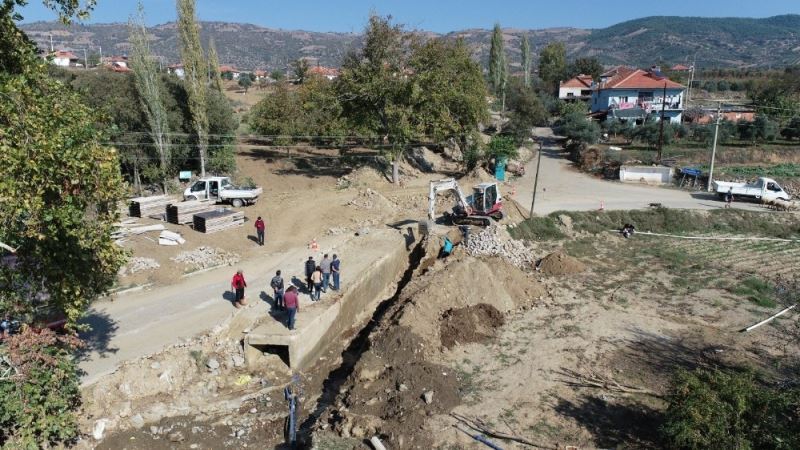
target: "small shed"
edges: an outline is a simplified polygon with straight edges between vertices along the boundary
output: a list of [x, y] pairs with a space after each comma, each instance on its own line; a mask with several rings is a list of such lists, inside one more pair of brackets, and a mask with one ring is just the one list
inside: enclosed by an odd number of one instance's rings
[[624, 182], [633, 183], [651, 184], [658, 185], [671, 183], [674, 173], [674, 168], [661, 166], [620, 166], [620, 181]]

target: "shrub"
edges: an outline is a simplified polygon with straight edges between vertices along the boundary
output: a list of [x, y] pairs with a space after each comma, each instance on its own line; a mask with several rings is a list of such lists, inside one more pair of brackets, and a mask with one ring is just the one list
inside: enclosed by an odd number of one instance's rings
[[520, 223], [514, 228], [510, 229], [510, 233], [515, 239], [538, 240], [542, 240], [559, 239], [565, 236], [558, 227], [553, 216], [546, 216], [544, 217], [534, 217]]
[[486, 154], [487, 157], [496, 159], [503, 158], [514, 158], [518, 157], [518, 149], [514, 141], [511, 137], [498, 135], [492, 137], [490, 142], [487, 147]]
[[752, 448], [787, 449], [800, 448], [800, 435], [797, 431], [800, 426], [800, 388], [775, 388], [761, 385], [752, 372], [736, 373], [717, 370], [710, 371], [699, 369], [691, 372], [683, 370], [679, 371], [674, 380], [670, 401], [662, 431], [667, 447], [678, 449], [748, 449]]

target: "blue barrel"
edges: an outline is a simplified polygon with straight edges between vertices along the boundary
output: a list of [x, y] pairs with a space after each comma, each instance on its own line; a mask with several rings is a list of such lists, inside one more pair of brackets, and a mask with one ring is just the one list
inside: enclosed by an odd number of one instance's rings
[[498, 158], [496, 163], [495, 172], [495, 178], [499, 181], [505, 181], [506, 166], [507, 162], [507, 158], [503, 157], [504, 158]]

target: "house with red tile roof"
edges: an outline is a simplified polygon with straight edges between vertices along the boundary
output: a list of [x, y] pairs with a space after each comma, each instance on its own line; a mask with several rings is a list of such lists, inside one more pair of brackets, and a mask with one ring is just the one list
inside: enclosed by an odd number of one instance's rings
[[639, 123], [644, 121], [648, 116], [655, 115], [659, 118], [663, 105], [664, 111], [664, 118], [674, 123], [681, 123], [684, 106], [684, 98], [685, 86], [670, 80], [655, 67], [645, 70], [621, 66], [604, 73], [601, 77], [601, 81], [593, 87], [591, 103], [591, 112], [595, 117], [608, 119], [633, 120]]
[[168, 74], [172, 74], [176, 76], [181, 79], [183, 79], [185, 75], [185, 72], [183, 64], [179, 63], [175, 63], [177, 64], [172, 64], [167, 67]]
[[315, 75], [327, 78], [329, 80], [333, 80], [339, 76], [339, 70], [335, 68], [331, 68], [322, 66], [316, 66], [309, 68], [308, 73], [311, 75]]
[[578, 74], [579, 75], [569, 80], [560, 82], [559, 89], [559, 99], [568, 101], [577, 100], [590, 100], [592, 93], [593, 80], [591, 75]]
[[79, 58], [70, 51], [59, 50], [51, 54], [53, 64], [59, 66], [64, 67], [77, 66], [78, 64]]
[[687, 72], [691, 71], [691, 67], [681, 64], [677, 64], [670, 68], [671, 71], [680, 72]]
[[230, 65], [220, 65], [218, 71], [225, 77], [228, 73], [231, 79], [238, 80], [242, 72], [234, 66]]

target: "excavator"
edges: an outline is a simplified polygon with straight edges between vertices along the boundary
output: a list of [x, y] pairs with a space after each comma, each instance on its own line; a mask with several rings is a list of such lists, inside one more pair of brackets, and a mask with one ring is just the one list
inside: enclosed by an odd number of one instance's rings
[[502, 200], [497, 183], [491, 182], [481, 183], [473, 187], [473, 192], [470, 197], [466, 197], [455, 179], [450, 178], [431, 182], [430, 181], [428, 219], [431, 224], [435, 222], [435, 205], [436, 195], [441, 192], [452, 191], [456, 199], [456, 204], [451, 212], [445, 213], [445, 217], [455, 225], [468, 225], [487, 226], [491, 224], [491, 218], [498, 221], [503, 218], [502, 205]]

